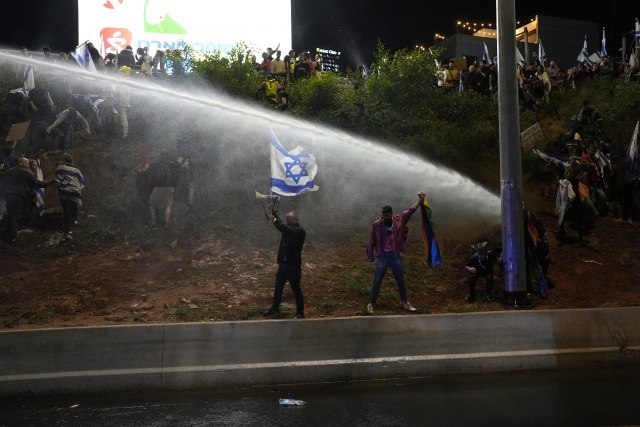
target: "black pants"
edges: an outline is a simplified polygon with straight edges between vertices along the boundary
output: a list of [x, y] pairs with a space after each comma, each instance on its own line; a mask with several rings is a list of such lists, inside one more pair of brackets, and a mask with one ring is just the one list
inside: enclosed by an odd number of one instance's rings
[[77, 218], [78, 210], [78, 203], [69, 199], [65, 199], [61, 198], [60, 200], [63, 210], [64, 219], [63, 230], [66, 234], [70, 231]]
[[271, 310], [275, 311], [279, 311], [279, 307], [281, 302], [284, 286], [287, 280], [289, 281], [296, 303], [296, 315], [304, 315], [304, 305], [303, 296], [300, 285], [301, 277], [301, 266], [288, 266], [284, 264], [280, 264], [276, 276], [275, 287], [273, 301]]
[[23, 218], [25, 203], [25, 198], [19, 195], [10, 193], [5, 195], [7, 214], [5, 224], [4, 238], [8, 240], [13, 240], [16, 238], [20, 220]]
[[483, 274], [472, 274], [469, 279], [469, 294], [471, 297], [475, 297], [476, 293], [475, 287], [477, 282], [479, 278], [484, 278], [485, 282], [486, 289], [485, 294], [491, 296], [492, 294], [493, 282], [493, 275], [489, 273], [485, 273]]

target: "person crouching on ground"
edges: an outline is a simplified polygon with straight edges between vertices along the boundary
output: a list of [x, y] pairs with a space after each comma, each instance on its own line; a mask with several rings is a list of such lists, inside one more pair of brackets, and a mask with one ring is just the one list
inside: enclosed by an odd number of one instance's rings
[[55, 179], [57, 183], [57, 189], [60, 202], [63, 209], [64, 220], [62, 229], [64, 236], [64, 240], [71, 239], [72, 227], [76, 222], [79, 209], [82, 205], [81, 198], [81, 192], [85, 185], [85, 179], [80, 170], [73, 166], [73, 160], [71, 154], [65, 153], [61, 157], [61, 162], [57, 167], [55, 171]]
[[373, 314], [381, 283], [388, 269], [390, 267], [396, 281], [401, 301], [402, 309], [413, 312], [417, 310], [408, 302], [405, 285], [403, 268], [400, 255], [407, 247], [406, 238], [407, 229], [406, 224], [414, 213], [423, 202], [425, 197], [424, 193], [420, 192], [418, 201], [408, 209], [398, 215], [394, 215], [391, 206], [383, 206], [382, 211], [382, 217], [373, 223], [366, 252], [369, 262], [374, 261], [375, 255], [375, 266], [373, 283], [370, 295], [370, 301], [367, 307], [367, 313]]
[[267, 216], [270, 221], [282, 234], [277, 254], [278, 270], [276, 276], [275, 287], [272, 305], [263, 315], [270, 316], [279, 314], [279, 308], [285, 283], [289, 281], [296, 303], [296, 318], [304, 318], [304, 303], [303, 296], [300, 284], [301, 278], [301, 253], [306, 235], [306, 231], [299, 225], [299, 218], [296, 212], [292, 211], [286, 214], [286, 224], [278, 217], [276, 212], [271, 210], [271, 206], [269, 206], [271, 212]]

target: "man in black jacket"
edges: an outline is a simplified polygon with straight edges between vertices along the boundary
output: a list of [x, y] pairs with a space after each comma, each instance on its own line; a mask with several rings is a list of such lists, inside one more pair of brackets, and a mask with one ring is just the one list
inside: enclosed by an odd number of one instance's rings
[[23, 157], [19, 159], [18, 165], [13, 167], [8, 170], [5, 176], [5, 196], [7, 212], [7, 216], [3, 238], [6, 242], [12, 243], [16, 242], [19, 221], [23, 214], [27, 198], [34, 187], [45, 187], [53, 184], [55, 180], [43, 181], [38, 180], [34, 174], [29, 170], [29, 160]]
[[296, 318], [304, 318], [304, 305], [303, 296], [300, 285], [301, 277], [301, 253], [306, 235], [306, 231], [300, 226], [298, 216], [296, 212], [292, 211], [286, 214], [286, 223], [282, 222], [275, 211], [271, 211], [268, 215], [269, 219], [282, 234], [281, 240], [279, 245], [277, 259], [279, 266], [276, 276], [274, 296], [271, 308], [264, 313], [267, 316], [279, 314], [279, 308], [285, 283], [289, 281], [296, 303]]

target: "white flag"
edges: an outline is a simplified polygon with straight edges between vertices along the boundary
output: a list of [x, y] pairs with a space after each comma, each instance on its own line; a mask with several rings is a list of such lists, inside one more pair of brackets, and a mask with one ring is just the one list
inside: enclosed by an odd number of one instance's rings
[[271, 191], [284, 196], [295, 196], [307, 191], [316, 191], [320, 188], [314, 184], [314, 179], [317, 172], [317, 168], [315, 157], [299, 146], [290, 151], [285, 150], [278, 140], [274, 132], [271, 131], [272, 136], [271, 145]]
[[485, 62], [488, 65], [492, 65], [492, 62], [493, 64], [490, 54], [489, 56], [488, 48], [486, 44], [487, 43], [483, 43], [483, 51], [482, 58]]
[[636, 123], [636, 125], [632, 137], [629, 149], [628, 158], [630, 170], [633, 171], [635, 168], [637, 163], [638, 149], [638, 133], [640, 121]]

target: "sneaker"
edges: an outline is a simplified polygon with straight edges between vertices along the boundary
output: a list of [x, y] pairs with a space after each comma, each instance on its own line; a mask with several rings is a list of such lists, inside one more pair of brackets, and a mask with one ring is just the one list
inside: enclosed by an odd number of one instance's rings
[[296, 314], [295, 318], [298, 319], [304, 319], [305, 317], [305, 315], [303, 314]]
[[488, 302], [493, 302], [494, 300], [493, 296], [490, 294], [485, 294], [485, 300]]
[[403, 302], [402, 304], [402, 308], [405, 310], [412, 312], [414, 312], [417, 310], [408, 302]]
[[274, 310], [271, 308], [263, 312], [263, 315], [266, 316], [273, 316], [279, 314], [279, 311], [275, 310]]
[[372, 314], [374, 313], [374, 309], [372, 303], [368, 303], [367, 306], [367, 312], [368, 314]]

